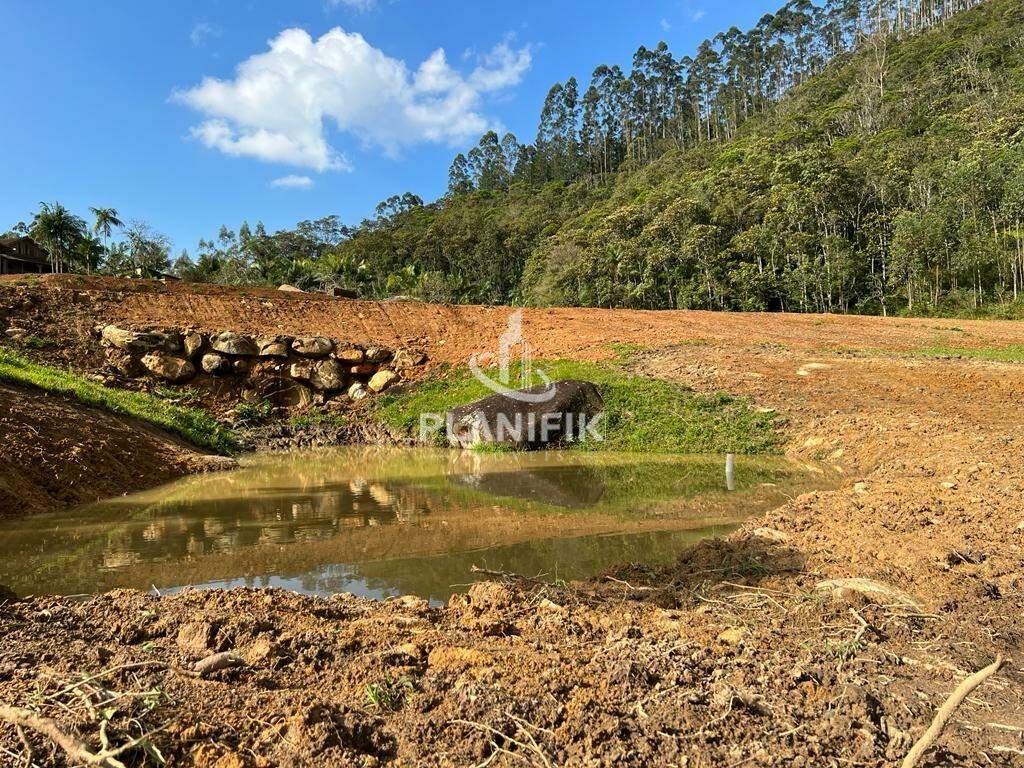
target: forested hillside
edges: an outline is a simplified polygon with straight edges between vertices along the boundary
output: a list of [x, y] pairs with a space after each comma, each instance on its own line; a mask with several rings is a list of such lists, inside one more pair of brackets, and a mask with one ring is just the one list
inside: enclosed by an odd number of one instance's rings
[[[609, 76], [602, 66], [575, 116], [564, 86], [555, 86], [545, 106], [536, 145], [525, 148], [486, 135], [469, 159], [456, 158], [450, 194], [435, 206], [409, 205], [362, 227], [324, 257], [321, 267], [373, 292], [406, 291], [433, 299], [622, 306], [889, 312], [969, 309], [1016, 298], [1024, 286], [1024, 145], [1024, 6], [1012, 0], [990, 0], [970, 10], [926, 23], [903, 2], [845, 21], [794, 2], [782, 13], [819, 20], [805, 31], [789, 26], [764, 67], [758, 57], [780, 17], [769, 18], [746, 37], [734, 30], [700, 51], [696, 60], [672, 63], [666, 50], [639, 51], [628, 91], [649, 85], [641, 104], [651, 105], [651, 119], [611, 119], [602, 107], [596, 133], [593, 100]], [[711, 66], [716, 88], [703, 87], [694, 72]], [[745, 53], [722, 54], [738, 38]]]
[[[531, 144], [490, 132], [451, 165], [448, 194], [430, 205], [408, 192], [381, 203], [374, 218], [348, 227], [332, 216], [269, 235], [260, 225], [223, 230], [173, 267], [188, 279], [233, 283], [342, 285], [371, 298], [407, 293], [434, 301], [674, 308], [910, 313], [987, 311], [1016, 300], [1024, 289], [1024, 9], [1019, 0], [828, 0], [820, 7], [807, 0], [794, 0], [747, 32], [733, 28], [702, 44], [691, 56], [676, 57], [664, 44], [637, 50], [631, 71], [599, 65], [585, 90], [572, 78], [553, 86], [541, 110], [537, 136]], [[159, 239], [133, 237], [109, 248], [115, 269], [168, 268]], [[82, 249], [63, 246], [69, 257]]]

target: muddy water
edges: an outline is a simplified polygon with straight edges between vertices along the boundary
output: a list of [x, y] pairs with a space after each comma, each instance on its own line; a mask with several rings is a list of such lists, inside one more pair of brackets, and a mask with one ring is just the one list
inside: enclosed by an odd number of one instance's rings
[[473, 580], [472, 566], [564, 580], [591, 577], [621, 562], [668, 563], [683, 545], [729, 531], [743, 519], [773, 507], [802, 492], [835, 483], [820, 468], [773, 459], [736, 459], [734, 490], [727, 490], [724, 457], [645, 456], [591, 453], [480, 454], [410, 449], [344, 449], [253, 457], [236, 471], [185, 479], [141, 494], [110, 500], [55, 515], [6, 522], [0, 541], [0, 581], [21, 594], [82, 594], [127, 587], [165, 591], [187, 586], [276, 586], [320, 595], [346, 591], [377, 598], [412, 593], [437, 601], [463, 589]]

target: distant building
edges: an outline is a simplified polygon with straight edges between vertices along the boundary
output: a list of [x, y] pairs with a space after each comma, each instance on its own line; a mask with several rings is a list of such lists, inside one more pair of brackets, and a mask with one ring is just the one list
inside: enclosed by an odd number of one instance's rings
[[49, 273], [53, 271], [49, 255], [28, 236], [11, 236], [0, 239], [0, 274]]

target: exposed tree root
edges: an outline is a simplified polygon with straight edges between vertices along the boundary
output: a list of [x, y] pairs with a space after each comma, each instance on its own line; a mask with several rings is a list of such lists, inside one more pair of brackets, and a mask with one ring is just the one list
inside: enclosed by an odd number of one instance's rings
[[914, 768], [919, 762], [925, 753], [940, 735], [948, 721], [962, 703], [972, 691], [1001, 669], [1003, 662], [1002, 656], [997, 656], [996, 660], [990, 665], [967, 678], [958, 686], [946, 701], [937, 711], [930, 726], [924, 734], [914, 745], [903, 761], [901, 768]]

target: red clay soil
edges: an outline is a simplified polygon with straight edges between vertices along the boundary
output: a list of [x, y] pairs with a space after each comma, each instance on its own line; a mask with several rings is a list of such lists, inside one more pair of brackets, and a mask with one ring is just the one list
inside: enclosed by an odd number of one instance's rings
[[[567, 587], [538, 585], [522, 579], [479, 585], [436, 610], [411, 597], [379, 603], [346, 596], [322, 599], [261, 590], [157, 595], [123, 590], [84, 601], [42, 597], [0, 608], [0, 702], [41, 713], [96, 753], [102, 733], [113, 748], [146, 734], [170, 765], [217, 766], [717, 766], [899, 766], [958, 683], [1001, 656], [1003, 666], [956, 709], [920, 766], [1024, 766], [1024, 409], [1024, 365], [908, 357], [885, 351], [936, 344], [1004, 346], [1024, 342], [1024, 327], [1014, 324], [811, 317], [537, 310], [526, 312], [524, 334], [541, 356], [602, 356], [611, 344], [638, 342], [653, 348], [638, 363], [639, 372], [689, 384], [699, 391], [732, 391], [787, 416], [790, 454], [837, 464], [850, 474], [840, 489], [806, 494], [748, 524], [736, 534], [685, 550], [669, 569], [624, 566], [604, 581]], [[301, 317], [277, 316], [284, 330], [335, 317], [333, 330], [306, 325], [304, 332], [356, 333], [431, 336], [433, 357], [493, 344], [509, 310], [362, 304], [332, 300], [229, 293], [134, 286], [103, 301], [103, 318], [168, 324], [174, 307], [190, 305], [196, 322], [254, 332], [260, 301], [301, 308]], [[34, 728], [0, 725], [0, 765], [70, 765], [60, 746]], [[237, 653], [242, 663], [201, 678], [192, 671], [196, 660], [221, 650]], [[126, 765], [156, 764], [139, 746], [121, 753]], [[437, 324], [417, 334], [412, 317]], [[866, 357], [843, 351], [855, 347], [880, 350]]]
[[[472, 353], [493, 349], [513, 310], [505, 307], [431, 305], [417, 302], [376, 302], [345, 300], [314, 293], [298, 293], [175, 282], [135, 281], [75, 275], [55, 275], [31, 278], [0, 277], [0, 306], [5, 296], [22, 296], [35, 302], [41, 319], [59, 321], [52, 331], [86, 344], [91, 327], [102, 321], [126, 326], [179, 327], [186, 325], [207, 333], [227, 329], [250, 334], [320, 334], [356, 343], [400, 344], [424, 341], [431, 360], [464, 364]], [[805, 349], [900, 350], [939, 345], [974, 347], [1024, 345], [1024, 324], [1018, 322], [880, 318], [869, 316], [722, 313], [693, 311], [649, 311], [564, 308], [524, 308], [523, 333], [537, 357], [591, 360], [614, 356], [612, 345], [666, 346], [698, 342], [718, 346], [753, 345], [760, 342]]]
[[37, 391], [0, 384], [0, 518], [29, 514], [85, 503], [145, 488], [194, 472], [225, 465], [225, 459], [202, 455], [175, 438], [140, 421], [126, 418]]

